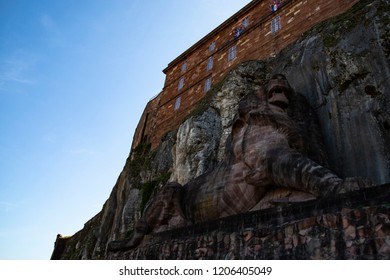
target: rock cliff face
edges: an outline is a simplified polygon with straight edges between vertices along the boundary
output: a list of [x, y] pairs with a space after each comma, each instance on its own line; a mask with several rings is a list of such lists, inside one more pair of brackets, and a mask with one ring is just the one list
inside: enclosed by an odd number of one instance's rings
[[127, 238], [132, 234], [135, 224], [152, 194], [168, 181], [174, 181], [184, 184], [198, 176], [214, 169], [225, 158], [225, 149], [240, 100], [249, 93], [255, 92], [275, 73], [284, 73], [294, 90], [305, 96], [318, 117], [322, 135], [310, 135], [327, 154], [327, 165], [341, 177], [359, 176], [368, 178], [377, 184], [390, 183], [390, 2], [386, 0], [366, 1], [362, 0], [347, 13], [322, 23], [304, 34], [302, 38], [274, 57], [264, 61], [249, 61], [238, 66], [213, 88], [178, 129], [166, 135], [157, 149], [151, 151], [149, 145], [141, 144], [131, 152], [125, 166], [101, 212], [85, 224], [84, 228], [69, 238], [57, 237], [52, 259], [95, 259], [122, 258], [127, 256], [113, 254], [107, 251], [109, 241]]
[[371, 1], [363, 10], [356, 9], [333, 20], [328, 21], [313, 29], [310, 34], [283, 52], [284, 59], [276, 58], [273, 64], [273, 71], [279, 71], [286, 74], [294, 88], [304, 94], [311, 104], [317, 111], [323, 131], [324, 139], [331, 166], [344, 177], [359, 174], [373, 179], [378, 183], [389, 182], [389, 100], [390, 81], [389, 56], [390, 52], [389, 37], [389, 1]]

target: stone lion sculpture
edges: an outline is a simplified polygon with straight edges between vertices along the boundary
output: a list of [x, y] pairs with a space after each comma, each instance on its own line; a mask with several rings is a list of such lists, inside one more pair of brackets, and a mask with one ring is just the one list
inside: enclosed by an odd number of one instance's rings
[[287, 113], [293, 91], [284, 75], [278, 74], [273, 76], [265, 88], [255, 93], [250, 93], [241, 100], [233, 125], [230, 140], [228, 146], [226, 160], [212, 171], [196, 178], [183, 186], [174, 182], [167, 183], [151, 200], [146, 207], [143, 215], [137, 223], [132, 238], [126, 240], [110, 242], [108, 249], [112, 251], [126, 250], [136, 247], [147, 233], [163, 231], [169, 229], [212, 220], [253, 210], [268, 194], [278, 188], [297, 190], [319, 198], [359, 189], [371, 185], [367, 181], [359, 178], [353, 178], [341, 179], [333, 172], [319, 163], [321, 158], [316, 162], [307, 155], [307, 144], [299, 126]]

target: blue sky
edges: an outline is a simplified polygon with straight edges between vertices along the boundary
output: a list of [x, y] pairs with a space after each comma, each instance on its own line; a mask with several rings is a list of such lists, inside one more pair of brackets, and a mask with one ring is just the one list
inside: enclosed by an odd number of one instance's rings
[[162, 90], [165, 77], [162, 71], [172, 60], [249, 2], [249, 0], [199, 0], [195, 1], [171, 0], [162, 1], [120, 0], [0, 0], [0, 259], [50, 259], [56, 234], [72, 235], [83, 227], [84, 223], [100, 211], [124, 165], [129, 152], [135, 128], [147, 102]]

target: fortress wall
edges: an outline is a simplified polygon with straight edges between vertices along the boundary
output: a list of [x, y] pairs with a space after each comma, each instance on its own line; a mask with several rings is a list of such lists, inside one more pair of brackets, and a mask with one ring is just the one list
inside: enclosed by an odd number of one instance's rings
[[150, 142], [151, 135], [154, 135], [157, 113], [159, 111], [160, 97], [156, 95], [156, 97], [150, 100], [146, 106], [134, 133], [133, 140], [132, 148], [135, 148], [139, 144], [145, 142]]
[[[177, 128], [184, 119], [204, 96], [206, 92], [205, 87], [206, 79], [210, 78], [213, 86], [234, 66], [245, 61], [255, 59], [262, 59], [276, 55], [281, 50], [298, 39], [303, 33], [315, 25], [329, 18], [344, 12], [360, 0], [285, 0], [280, 8], [276, 12], [272, 12], [269, 7], [270, 1], [264, 1], [258, 0], [250, 3], [170, 63], [164, 71], [166, 78], [163, 91], [154, 99], [158, 99], [158, 105], [149, 103], [142, 117], [133, 140], [133, 148], [144, 140], [141, 134], [148, 135], [148, 139], [151, 143], [153, 148], [157, 146], [163, 136], [168, 132]], [[280, 29], [275, 32], [271, 31], [272, 21], [275, 21], [279, 17]], [[229, 61], [228, 56], [229, 51], [234, 45], [236, 49], [236, 57]], [[209, 57], [213, 57], [213, 65], [211, 69], [207, 69]], [[236, 32], [238, 28], [242, 28], [242, 32], [237, 37]], [[182, 89], [179, 89], [179, 79], [183, 79]], [[210, 45], [215, 42], [215, 48], [211, 50]], [[247, 19], [247, 25], [244, 29], [243, 24]], [[148, 112], [150, 117], [145, 118]]]
[[390, 206], [388, 202], [390, 198], [390, 185], [383, 185], [374, 188], [347, 194], [332, 199], [316, 200], [289, 205], [280, 205], [274, 208], [229, 217], [212, 222], [165, 232], [149, 236], [144, 243], [135, 249], [124, 252], [113, 253], [107, 257], [114, 259], [260, 259], [328, 259], [390, 259]]

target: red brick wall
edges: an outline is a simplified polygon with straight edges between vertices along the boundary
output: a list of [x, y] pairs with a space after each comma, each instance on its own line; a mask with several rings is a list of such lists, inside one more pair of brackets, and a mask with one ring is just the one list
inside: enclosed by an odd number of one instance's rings
[[[227, 72], [230, 68], [244, 61], [255, 59], [262, 59], [275, 55], [287, 46], [299, 38], [301, 34], [318, 23], [347, 10], [360, 0], [286, 0], [276, 13], [272, 13], [269, 7], [270, 1], [254, 0], [169, 64], [164, 71], [166, 78], [163, 90], [157, 97], [148, 103], [136, 130], [133, 141], [133, 148], [143, 141], [150, 141], [154, 149], [159, 143], [161, 138], [168, 132], [177, 128], [194, 107], [196, 103], [204, 97], [205, 93], [204, 87], [206, 78], [211, 77], [213, 84], [217, 83]], [[271, 34], [271, 23], [278, 15], [280, 18], [281, 30]], [[228, 49], [236, 44], [236, 58], [228, 62]], [[236, 39], [235, 35], [237, 28], [242, 26], [242, 22], [247, 17], [248, 25]], [[208, 58], [213, 56], [213, 66], [211, 70], [207, 70]], [[180, 97], [180, 108], [175, 111], [175, 104], [178, 97]], [[180, 78], [184, 78], [183, 88], [179, 90], [178, 86]], [[211, 42], [215, 42], [215, 49], [210, 52], [209, 47]], [[186, 62], [186, 69], [182, 71], [182, 64]]]
[[159, 99], [160, 101], [159, 95], [154, 98], [148, 102], [146, 106], [138, 124], [134, 135], [133, 140], [132, 148], [135, 148], [139, 144], [143, 142], [151, 142], [151, 138], [153, 137], [155, 129], [156, 121], [156, 117], [159, 110]]

